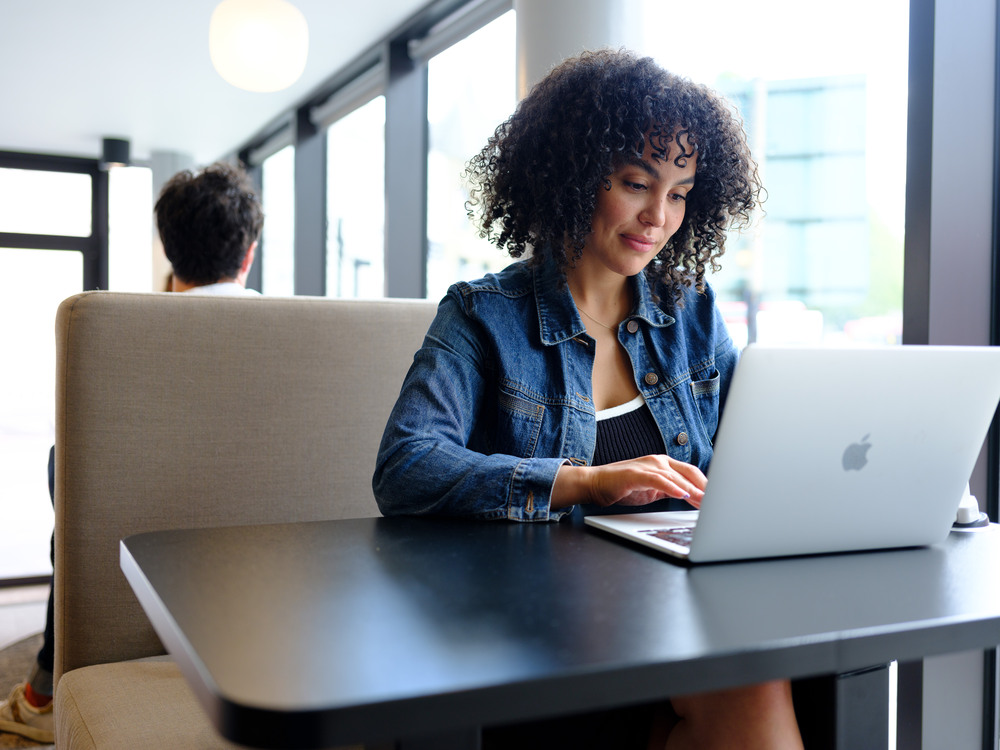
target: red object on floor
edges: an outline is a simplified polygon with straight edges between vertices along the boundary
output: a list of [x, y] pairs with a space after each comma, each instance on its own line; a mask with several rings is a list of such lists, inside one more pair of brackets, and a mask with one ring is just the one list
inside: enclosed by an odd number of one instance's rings
[[25, 689], [24, 692], [26, 701], [36, 708], [43, 708], [52, 702], [52, 696], [42, 695], [39, 694], [34, 691], [29, 683], [25, 685]]

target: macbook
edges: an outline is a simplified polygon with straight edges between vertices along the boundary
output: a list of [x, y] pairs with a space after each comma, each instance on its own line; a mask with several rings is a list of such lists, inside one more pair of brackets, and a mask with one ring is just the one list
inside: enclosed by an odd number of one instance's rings
[[749, 347], [745, 349], [735, 372], [715, 440], [707, 487], [700, 511], [587, 516], [586, 524], [694, 563], [928, 545], [942, 541], [948, 534], [1000, 399], [1000, 347], [903, 346], [868, 348]]

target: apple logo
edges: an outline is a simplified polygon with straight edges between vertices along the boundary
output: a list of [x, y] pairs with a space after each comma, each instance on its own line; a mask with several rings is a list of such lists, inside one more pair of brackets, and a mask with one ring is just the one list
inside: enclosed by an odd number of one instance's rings
[[843, 454], [842, 463], [844, 470], [853, 470], [860, 471], [866, 464], [868, 460], [866, 455], [871, 446], [868, 440], [870, 433], [864, 436], [861, 441], [848, 445]]

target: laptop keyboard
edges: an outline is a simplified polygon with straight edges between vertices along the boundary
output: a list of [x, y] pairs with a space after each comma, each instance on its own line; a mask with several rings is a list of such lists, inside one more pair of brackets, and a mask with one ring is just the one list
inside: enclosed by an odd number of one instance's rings
[[694, 526], [682, 526], [667, 528], [642, 530], [640, 533], [647, 534], [656, 538], [685, 547], [690, 547]]

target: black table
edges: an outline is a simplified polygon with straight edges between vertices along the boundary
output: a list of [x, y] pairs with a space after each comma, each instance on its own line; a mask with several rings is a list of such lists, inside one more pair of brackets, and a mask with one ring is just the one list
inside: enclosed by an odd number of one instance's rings
[[216, 727], [230, 740], [265, 747], [314, 747], [428, 737], [475, 738], [479, 727], [635, 703], [778, 678], [847, 673], [896, 659], [904, 661], [955, 651], [990, 648], [1000, 643], [1000, 529], [951, 534], [945, 543], [929, 548], [685, 567], [592, 530], [565, 524], [513, 524], [406, 518], [339, 521], [156, 532], [128, 537], [121, 545], [121, 566], [149, 617]]

